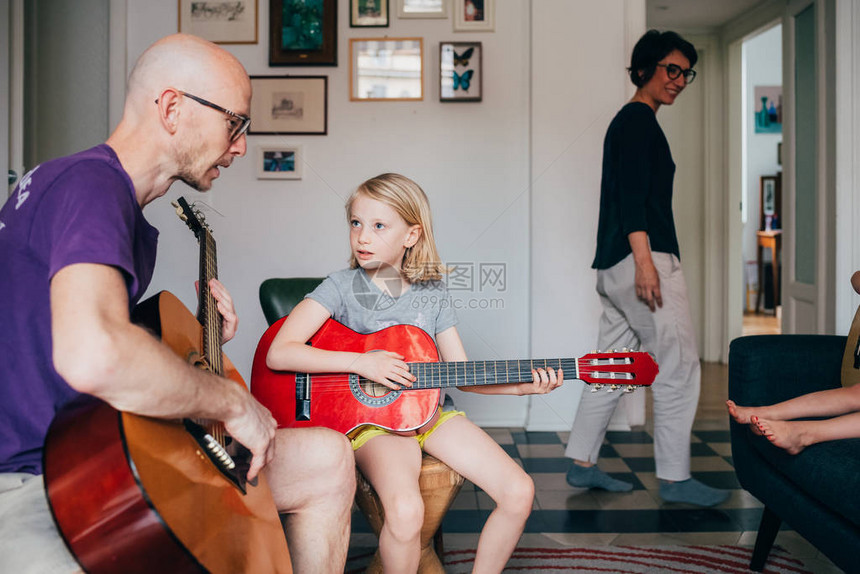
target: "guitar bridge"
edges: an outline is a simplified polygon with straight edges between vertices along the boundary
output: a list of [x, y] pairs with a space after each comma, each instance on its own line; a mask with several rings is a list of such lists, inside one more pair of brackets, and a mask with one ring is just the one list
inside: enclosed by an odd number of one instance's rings
[[311, 421], [310, 410], [310, 376], [306, 373], [297, 373], [295, 377], [296, 403], [295, 421]]
[[184, 419], [184, 426], [210, 460], [222, 475], [239, 489], [243, 494], [247, 494], [246, 487], [249, 483], [253, 486], [257, 486], [257, 478], [249, 482], [246, 477], [250, 464], [250, 452], [237, 441], [232, 441], [236, 446], [236, 451], [232, 457], [228, 452], [226, 448], [216, 440], [200, 425], [189, 419]]

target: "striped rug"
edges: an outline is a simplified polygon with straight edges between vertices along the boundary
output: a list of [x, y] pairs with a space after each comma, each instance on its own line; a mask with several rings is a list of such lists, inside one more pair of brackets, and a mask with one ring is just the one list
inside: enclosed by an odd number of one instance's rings
[[[603, 546], [575, 548], [518, 548], [513, 554], [504, 572], [569, 572], [610, 574], [614, 573], [635, 574], [717, 574], [747, 574], [752, 549], [735, 546]], [[778, 574], [813, 574], [803, 563], [781, 548], [774, 546], [763, 573]], [[445, 553], [445, 569], [448, 574], [471, 573], [475, 550], [453, 550]]]
[[[503, 571], [509, 573], [521, 572], [552, 573], [574, 572], [582, 574], [747, 574], [752, 548], [733, 546], [596, 546], [576, 548], [517, 548]], [[764, 574], [815, 574], [788, 552], [774, 545], [764, 570]], [[474, 560], [475, 549], [467, 550], [451, 550], [445, 553], [445, 570], [447, 574], [466, 574], [471, 572]], [[374, 554], [375, 548], [351, 548], [345, 570], [347, 574], [361, 574]]]

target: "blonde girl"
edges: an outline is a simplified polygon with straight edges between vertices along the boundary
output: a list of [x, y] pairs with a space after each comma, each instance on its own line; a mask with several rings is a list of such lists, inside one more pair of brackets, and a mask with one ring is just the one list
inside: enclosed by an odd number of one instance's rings
[[[330, 317], [361, 333], [370, 333], [397, 324], [412, 324], [433, 335], [442, 361], [466, 361], [467, 357], [456, 328], [457, 319], [445, 286], [440, 280], [445, 271], [436, 250], [428, 199], [418, 184], [399, 174], [383, 174], [361, 184], [346, 202], [351, 257], [349, 269], [333, 273], [293, 310], [277, 335], [266, 358], [269, 368], [302, 372], [350, 372], [397, 390], [416, 381], [402, 355], [386, 351], [359, 353], [322, 350], [305, 344]], [[501, 572], [517, 544], [532, 506], [535, 487], [531, 479], [490, 436], [457, 411], [442, 412], [440, 407], [435, 417], [416, 432], [395, 434], [373, 426], [362, 427], [351, 437], [358, 467], [373, 486], [383, 504], [385, 521], [379, 537], [380, 554], [385, 573], [416, 573], [420, 555], [420, 533], [424, 512], [418, 481], [423, 450], [440, 459], [491, 496], [497, 505], [481, 531], [473, 572]], [[473, 393], [520, 395], [548, 393], [563, 382], [563, 371], [532, 370], [532, 381], [463, 388]]]

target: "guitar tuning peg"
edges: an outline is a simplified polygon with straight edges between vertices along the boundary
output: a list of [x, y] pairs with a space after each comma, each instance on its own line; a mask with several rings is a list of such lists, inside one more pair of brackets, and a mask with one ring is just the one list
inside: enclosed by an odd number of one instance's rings
[[627, 347], [623, 347], [621, 352], [624, 353], [626, 353], [630, 351], [631, 350]]
[[601, 351], [594, 349], [592, 349], [591, 353], [594, 354], [598, 353]]
[[623, 390], [624, 393], [632, 393], [635, 391], [635, 387], [631, 385], [626, 385]]
[[612, 385], [611, 384], [607, 390], [607, 393], [612, 393], [619, 389], [621, 385], [613, 384]]
[[597, 392], [602, 388], [603, 388], [604, 385], [600, 383], [593, 384], [590, 390], [592, 393]]

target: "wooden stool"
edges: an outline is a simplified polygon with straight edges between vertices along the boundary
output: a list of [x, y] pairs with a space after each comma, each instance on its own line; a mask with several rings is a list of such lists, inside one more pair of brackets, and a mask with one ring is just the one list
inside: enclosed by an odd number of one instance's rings
[[[441, 559], [443, 553], [440, 526], [442, 519], [457, 495], [464, 481], [463, 477], [439, 460], [425, 453], [422, 458], [422, 466], [419, 478], [419, 486], [424, 505], [424, 520], [420, 536], [421, 554], [418, 572], [422, 574], [445, 574]], [[384, 513], [382, 505], [375, 491], [360, 471], [356, 470], [357, 486], [355, 499], [358, 506], [368, 520], [375, 534], [379, 536], [384, 520]], [[369, 574], [379, 574], [383, 572], [378, 548], [366, 572]], [[431, 547], [431, 540], [438, 531], [435, 543], [436, 553]]]

